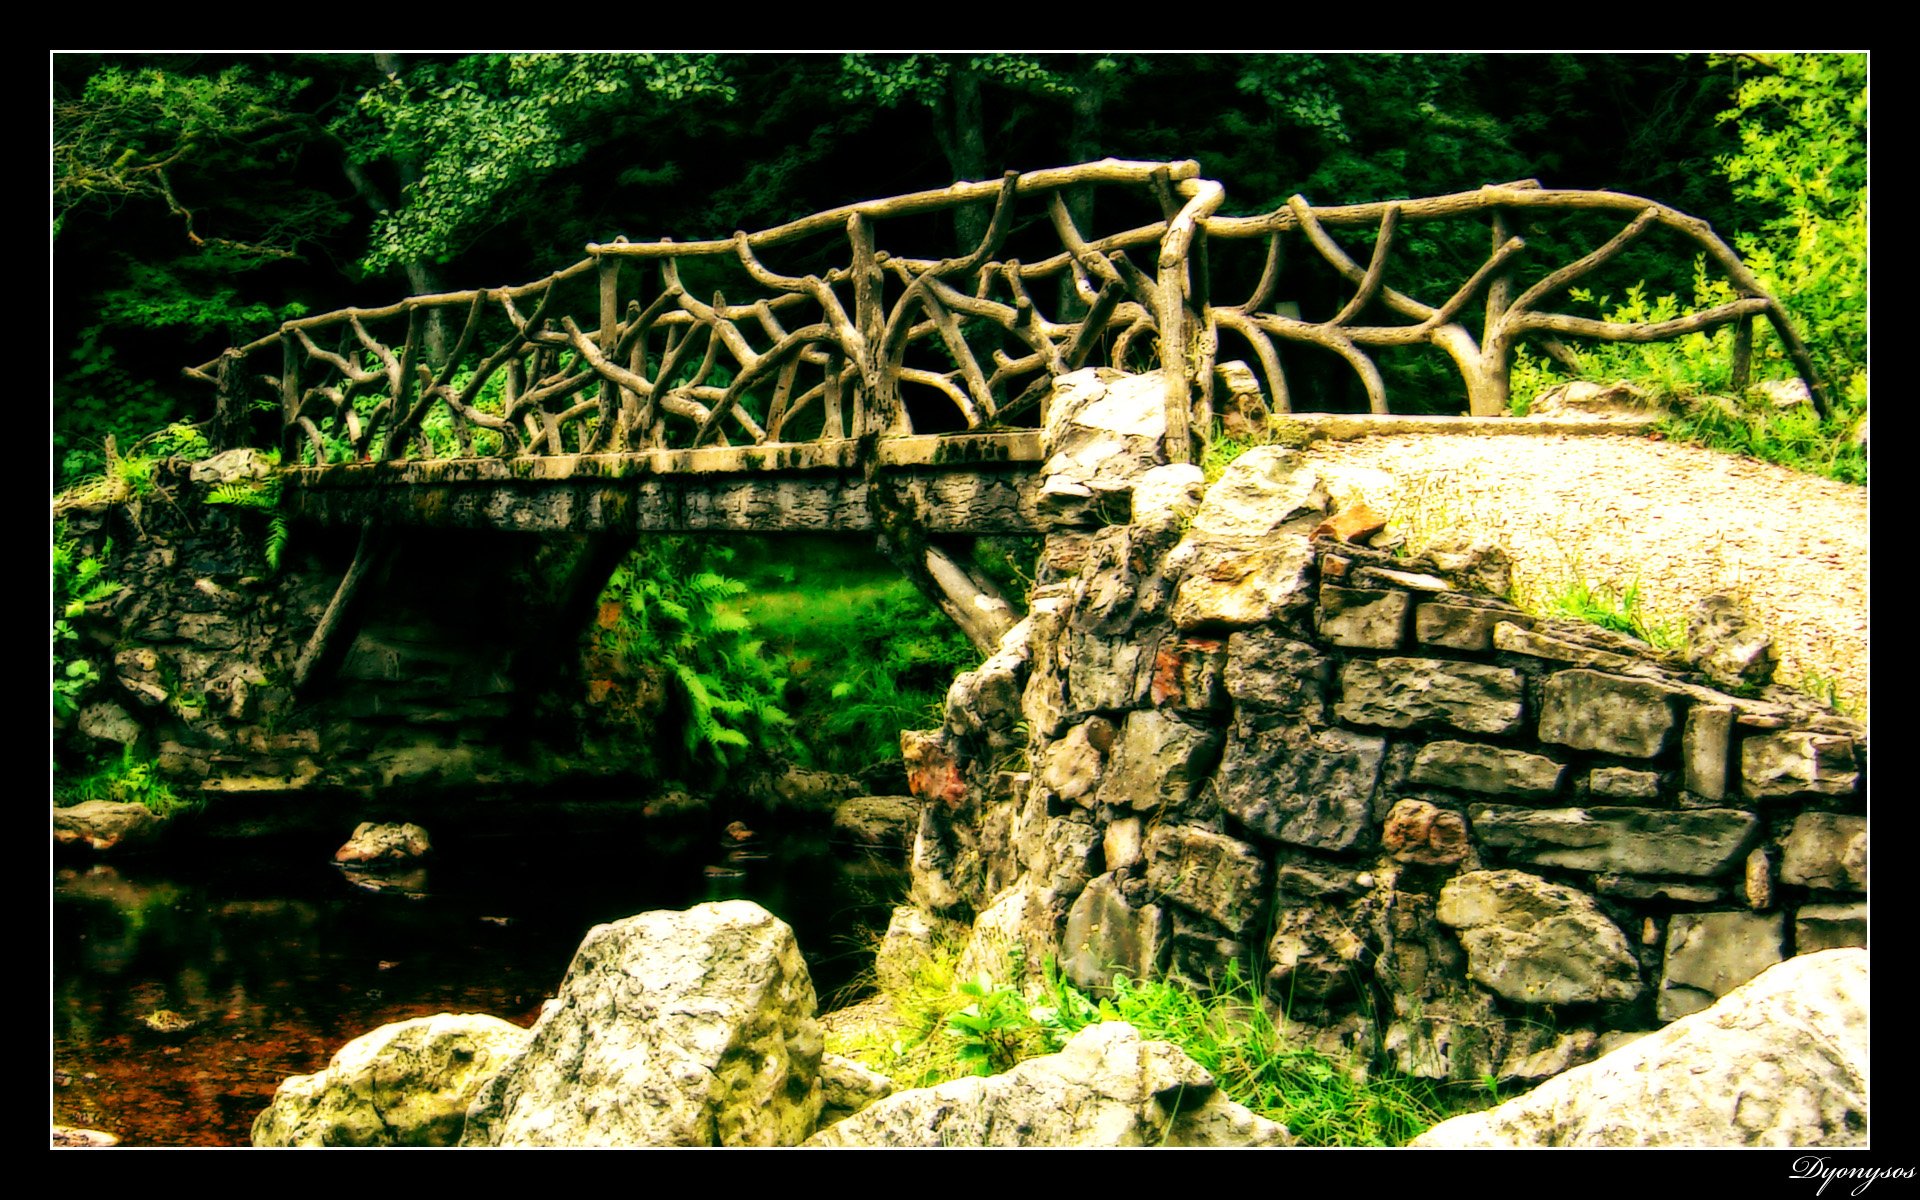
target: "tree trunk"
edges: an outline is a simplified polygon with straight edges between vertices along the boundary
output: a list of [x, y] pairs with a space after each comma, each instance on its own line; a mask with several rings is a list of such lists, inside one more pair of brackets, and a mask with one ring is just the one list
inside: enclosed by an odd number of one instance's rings
[[[987, 178], [989, 171], [982, 105], [981, 76], [969, 65], [958, 67], [951, 76], [949, 89], [940, 110], [935, 113], [936, 137], [949, 163], [952, 178], [957, 181], [975, 181]], [[983, 203], [956, 207], [953, 212], [956, 240], [956, 253], [966, 253], [979, 244], [986, 234], [991, 215], [990, 208]]]
[[[441, 309], [431, 309], [427, 314], [424, 342], [427, 362], [436, 370], [445, 364], [449, 349], [446, 315]], [[404, 268], [411, 295], [435, 294], [448, 290], [444, 276], [435, 264], [419, 257], [408, 261]], [[393, 161], [402, 186], [402, 195], [419, 181], [422, 173], [418, 157], [399, 154]], [[389, 79], [398, 80], [403, 78], [404, 59], [398, 54], [386, 52], [373, 55], [376, 68]]]
[[[1067, 144], [1069, 160], [1076, 163], [1093, 161], [1101, 155], [1099, 132], [1105, 96], [1097, 82], [1083, 78], [1073, 98]], [[1063, 199], [1074, 226], [1085, 236], [1094, 229], [1095, 203], [1094, 188], [1087, 183], [1064, 190]], [[1059, 293], [1059, 321], [1075, 319], [1085, 314], [1085, 309], [1074, 289], [1072, 276], [1062, 274]]]
[[884, 555], [909, 576], [916, 586], [946, 614], [984, 657], [994, 653], [1001, 639], [1018, 621], [998, 587], [940, 547], [926, 542], [910, 549], [883, 535], [878, 544]]

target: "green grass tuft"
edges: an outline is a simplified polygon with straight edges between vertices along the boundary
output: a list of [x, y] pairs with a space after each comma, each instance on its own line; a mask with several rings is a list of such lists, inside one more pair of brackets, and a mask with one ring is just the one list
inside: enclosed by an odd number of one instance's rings
[[1644, 611], [1639, 583], [1633, 582], [1617, 588], [1604, 584], [1595, 584], [1577, 576], [1567, 581], [1550, 600], [1556, 612], [1636, 638], [1660, 651], [1677, 652], [1685, 646], [1685, 636], [1669, 625], [1652, 621]]

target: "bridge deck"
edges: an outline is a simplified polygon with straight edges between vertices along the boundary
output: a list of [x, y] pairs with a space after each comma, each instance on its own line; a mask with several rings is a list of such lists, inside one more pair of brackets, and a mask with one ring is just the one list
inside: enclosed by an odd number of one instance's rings
[[294, 516], [335, 525], [381, 524], [539, 532], [860, 532], [878, 530], [862, 452], [873, 453], [882, 483], [934, 533], [1001, 534], [1040, 531], [1044, 526], [1033, 504], [1043, 455], [1039, 430], [897, 437], [866, 444], [855, 440], [602, 454], [390, 461], [293, 468], [286, 471], [286, 502]]

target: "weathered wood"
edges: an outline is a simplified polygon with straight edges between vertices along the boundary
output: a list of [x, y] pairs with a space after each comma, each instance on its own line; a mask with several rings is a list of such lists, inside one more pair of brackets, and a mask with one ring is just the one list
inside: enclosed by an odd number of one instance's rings
[[364, 525], [353, 558], [314, 629], [296, 660], [292, 670], [292, 688], [297, 693], [308, 687], [322, 663], [330, 660], [337, 648], [339, 636], [348, 629], [354, 600], [363, 578], [375, 563], [385, 545], [385, 532], [371, 524]]
[[245, 445], [248, 405], [243, 359], [239, 352], [230, 350], [217, 359], [213, 381], [216, 387], [216, 408], [210, 441], [215, 450], [221, 451], [239, 448]]
[[937, 591], [936, 599], [939, 606], [984, 657], [994, 653], [1005, 634], [1011, 630], [1017, 619], [1007, 600], [993, 584], [939, 547], [930, 545], [923, 550], [923, 564]]
[[1753, 322], [1751, 317], [1746, 317], [1734, 323], [1732, 362], [1729, 387], [1737, 393], [1742, 392], [1749, 386], [1751, 369], [1753, 334]]
[[[356, 454], [426, 454], [425, 417], [444, 403], [461, 453], [474, 453], [480, 428], [499, 435], [479, 448], [501, 455], [782, 440], [797, 428], [793, 416], [818, 400], [823, 436], [909, 434], [903, 381], [944, 396], [967, 427], [1031, 419], [1052, 377], [1088, 364], [1164, 369], [1174, 458], [1186, 458], [1210, 433], [1214, 366], [1222, 329], [1246, 340], [1260, 362], [1277, 411], [1291, 408], [1276, 341], [1304, 342], [1338, 353], [1363, 377], [1376, 412], [1388, 404], [1368, 347], [1431, 344], [1455, 361], [1475, 415], [1505, 411], [1511, 348], [1524, 335], [1555, 349], [1554, 334], [1610, 340], [1650, 340], [1765, 313], [1824, 414], [1825, 388], [1787, 314], [1708, 224], [1654, 202], [1615, 193], [1545, 189], [1528, 180], [1439, 197], [1317, 208], [1298, 195], [1264, 217], [1218, 217], [1225, 191], [1190, 164], [1104, 161], [848, 205], [770, 229], [713, 241], [593, 244], [585, 260], [527, 285], [416, 296], [386, 308], [354, 308], [297, 319], [234, 354], [281, 345], [280, 372], [266, 377], [280, 394], [284, 449], [345, 436]], [[1636, 328], [1540, 311], [1539, 306], [1657, 226], [1689, 239], [1727, 274], [1740, 303]], [[1405, 221], [1487, 216], [1490, 254], [1439, 306], [1390, 286], [1391, 249]], [[1514, 296], [1509, 264], [1526, 243], [1508, 230], [1519, 214], [1619, 213], [1628, 223], [1610, 242]], [[1276, 304], [1287, 237], [1298, 231], [1355, 289], [1330, 320], [1304, 323], [1291, 305]], [[876, 226], [899, 216], [987, 205], [993, 208], [964, 255], [918, 258], [880, 249]], [[1095, 238], [1078, 226], [1062, 190], [1098, 184], [1126, 187], [1157, 202], [1161, 221]], [[1261, 275], [1244, 305], [1214, 305], [1210, 245], [1214, 239], [1266, 238]], [[679, 259], [721, 258], [761, 293], [736, 302], [695, 300], [679, 282]], [[790, 277], [761, 262], [760, 250], [838, 232], [847, 237], [845, 263]], [[1034, 260], [993, 261], [1015, 227], [1043, 206], [1060, 251]], [[456, 306], [467, 311], [454, 353], [426, 363], [421, 330]], [[622, 307], [622, 262], [634, 257], [659, 263], [659, 283]], [[1352, 260], [1328, 229], [1373, 227], [1374, 252], [1364, 267]], [[509, 370], [503, 412], [483, 411], [478, 396], [502, 366]], [[1459, 318], [1483, 291], [1487, 310], [1479, 339]], [[1149, 276], [1129, 251], [1154, 246], [1155, 272]], [[1382, 307], [1408, 323], [1357, 324]], [[666, 348], [656, 361], [648, 345], [653, 328], [666, 329]], [[218, 360], [187, 374], [219, 386]], [[313, 334], [338, 329], [340, 349], [321, 349]], [[1137, 353], [1151, 330], [1158, 354]], [[772, 387], [763, 428], [757, 401]]]
[[[756, 247], [776, 245], [843, 226], [850, 217], [857, 216], [870, 220], [937, 211], [993, 198], [1003, 186], [1002, 180], [956, 184], [951, 187], [833, 208], [753, 235], [750, 242]], [[1166, 172], [1169, 179], [1182, 180], [1198, 176], [1199, 164], [1190, 160], [1177, 163], [1145, 163], [1108, 159], [1097, 162], [1024, 173], [1015, 180], [1015, 192], [1022, 195], [1093, 183], [1142, 184], [1157, 171]], [[659, 244], [631, 243], [609, 245], [591, 244], [588, 253], [651, 256], [665, 252]], [[674, 253], [718, 253], [732, 248], [731, 240], [720, 242], [678, 243]]]

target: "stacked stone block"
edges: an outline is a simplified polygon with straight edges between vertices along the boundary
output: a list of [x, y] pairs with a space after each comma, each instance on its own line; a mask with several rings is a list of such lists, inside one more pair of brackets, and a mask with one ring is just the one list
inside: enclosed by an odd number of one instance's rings
[[[1324, 1046], [1370, 1049], [1409, 1073], [1457, 1079], [1542, 1077], [1595, 1057], [1626, 1037], [1700, 1009], [1785, 956], [1865, 941], [1866, 731], [1778, 688], [1734, 696], [1638, 642], [1585, 625], [1531, 618], [1484, 586], [1505, 582], [1497, 551], [1404, 558], [1314, 535], [1326, 501], [1304, 460], [1284, 449], [1255, 449], [1233, 463], [1196, 508], [1197, 470], [1160, 464], [1137, 476], [1132, 524], [1051, 534], [1030, 616], [998, 656], [954, 685], [943, 730], [909, 737], [910, 756], [929, 783], [914, 863], [918, 901], [949, 918], [991, 912], [994, 935], [1020, 944], [1030, 969], [1051, 952], [1074, 981], [1098, 990], [1118, 972], [1217, 981], [1230, 962], [1257, 962], [1268, 998]], [[971, 731], [1025, 727], [1024, 763]], [[982, 697], [1018, 695], [1018, 715], [978, 712]]]

